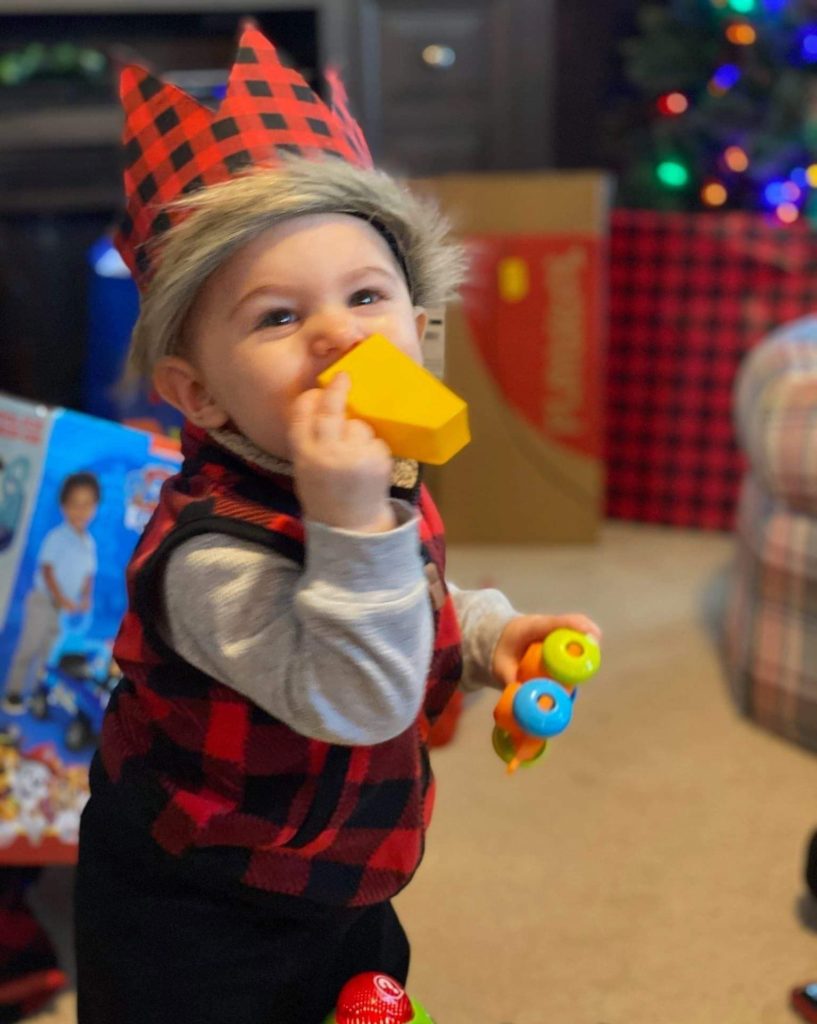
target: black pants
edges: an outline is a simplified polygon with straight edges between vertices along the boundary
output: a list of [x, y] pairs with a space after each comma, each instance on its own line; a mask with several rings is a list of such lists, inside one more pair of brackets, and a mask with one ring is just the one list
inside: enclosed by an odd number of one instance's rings
[[139, 856], [130, 856], [118, 830], [105, 830], [92, 798], [83, 817], [75, 906], [79, 1024], [321, 1024], [334, 1007], [339, 990], [348, 979], [361, 971], [379, 970], [406, 984], [410, 946], [390, 902], [359, 909], [296, 907], [296, 901], [268, 907], [199, 887]]

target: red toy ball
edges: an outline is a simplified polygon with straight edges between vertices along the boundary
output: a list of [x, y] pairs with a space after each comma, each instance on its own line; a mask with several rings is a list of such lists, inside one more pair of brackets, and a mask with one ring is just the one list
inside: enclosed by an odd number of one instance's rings
[[414, 1014], [411, 1002], [403, 988], [392, 977], [376, 972], [368, 972], [357, 975], [345, 984], [338, 998], [335, 1020], [339, 1024], [406, 1024], [413, 1020]]

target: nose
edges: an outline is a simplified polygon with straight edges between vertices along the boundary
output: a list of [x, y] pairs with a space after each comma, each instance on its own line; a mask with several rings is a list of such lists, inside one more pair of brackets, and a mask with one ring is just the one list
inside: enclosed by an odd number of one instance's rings
[[309, 337], [311, 349], [314, 355], [322, 359], [328, 357], [336, 359], [363, 339], [367, 335], [349, 309], [344, 307], [332, 307], [319, 310], [310, 318], [309, 329]]

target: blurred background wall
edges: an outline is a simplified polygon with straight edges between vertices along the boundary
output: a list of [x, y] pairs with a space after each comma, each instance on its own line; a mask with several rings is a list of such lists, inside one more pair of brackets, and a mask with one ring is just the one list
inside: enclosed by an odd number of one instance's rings
[[0, 5], [0, 389], [33, 399], [82, 409], [92, 273], [88, 251], [114, 225], [120, 206], [120, 114], [116, 98], [117, 67], [134, 59], [172, 78], [207, 103], [218, 103], [241, 15], [252, 15], [298, 68], [320, 89], [319, 69], [329, 61], [340, 67], [376, 158], [388, 168], [412, 176], [461, 171], [595, 166], [602, 162], [601, 119], [604, 97], [621, 87], [617, 41], [631, 31], [635, 0], [422, 0], [146, 0], [11, 0]]

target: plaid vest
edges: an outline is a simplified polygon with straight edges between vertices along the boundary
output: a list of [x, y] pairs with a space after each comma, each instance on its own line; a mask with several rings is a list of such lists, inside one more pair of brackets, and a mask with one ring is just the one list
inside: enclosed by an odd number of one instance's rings
[[455, 691], [462, 669], [459, 628], [453, 604], [445, 586], [444, 528], [425, 487], [392, 488], [392, 496], [411, 500], [420, 511], [421, 548], [434, 607], [435, 645], [423, 707], [417, 722], [396, 738], [373, 746], [347, 747], [308, 739], [174, 653], [158, 634], [153, 610], [160, 601], [163, 568], [172, 550], [193, 536], [214, 531], [255, 542], [302, 565], [304, 561], [304, 530], [291, 478], [260, 469], [214, 443], [204, 432], [186, 427], [183, 466], [165, 485], [157, 508], [136, 549], [127, 574], [129, 605], [113, 652], [125, 676], [111, 699], [103, 727], [97, 771], [104, 767], [105, 788], [176, 865], [217, 875], [246, 892], [295, 895], [323, 904], [358, 907], [390, 898], [410, 880], [423, 855], [425, 829], [431, 816], [434, 788], [425, 741], [428, 729]]

